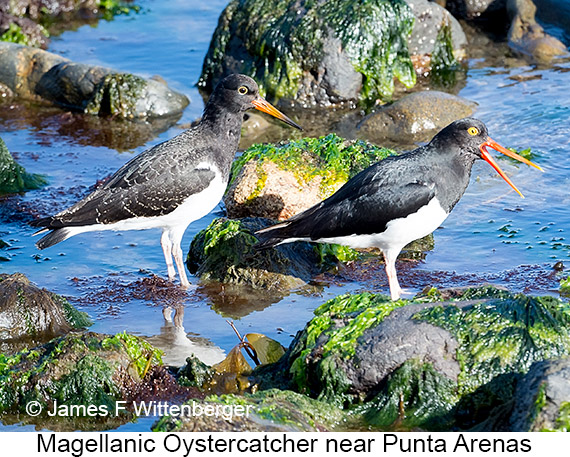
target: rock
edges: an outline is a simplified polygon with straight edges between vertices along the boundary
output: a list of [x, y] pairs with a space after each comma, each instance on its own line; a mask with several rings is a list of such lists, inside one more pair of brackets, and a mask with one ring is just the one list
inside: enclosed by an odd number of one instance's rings
[[340, 296], [327, 302], [315, 310], [315, 316], [297, 336], [280, 362], [273, 367], [276, 373], [268, 380], [289, 377], [289, 388], [361, 415], [368, 426], [392, 427], [397, 424], [399, 429], [448, 430], [461, 425], [464, 417], [475, 417], [478, 411], [505, 404], [506, 398], [476, 396], [489, 386], [506, 376], [517, 376], [528, 371], [534, 362], [557, 358], [570, 353], [570, 316], [559, 300], [552, 297], [529, 297], [489, 287], [475, 289], [453, 290], [445, 294], [434, 289], [411, 301], [390, 301], [387, 297], [368, 293]]
[[252, 218], [237, 220], [218, 218], [211, 223], [208, 228], [198, 233], [192, 241], [187, 259], [187, 265], [190, 272], [198, 275], [202, 281], [213, 280], [228, 284], [246, 286], [263, 291], [267, 294], [287, 294], [293, 289], [304, 287], [316, 274], [321, 273], [319, 252], [310, 243], [294, 243], [263, 251], [254, 251], [253, 246], [257, 241], [254, 232], [273, 223], [270, 219]]
[[[445, 48], [449, 59], [440, 60], [438, 65], [456, 67], [456, 59], [464, 57], [460, 50], [466, 41], [458, 22], [441, 7], [426, 0], [408, 0], [368, 2], [361, 3], [348, 0], [320, 1], [305, 4], [302, 9], [295, 0], [232, 0], [222, 14], [205, 59], [199, 85], [209, 91], [227, 74], [235, 72], [250, 74], [258, 81], [263, 95], [274, 100], [281, 99], [322, 106], [337, 105], [358, 100], [366, 105], [373, 105], [378, 100], [389, 100], [394, 90], [394, 79], [411, 88], [417, 81], [413, 63], [442, 53], [440, 48]], [[432, 69], [429, 63], [421, 68], [422, 74]]]
[[509, 431], [525, 432], [530, 431], [570, 431], [570, 358], [558, 360], [551, 360], [535, 363], [528, 372], [517, 384], [514, 399], [514, 407], [509, 422]]
[[186, 96], [172, 90], [166, 85], [154, 79], [146, 79], [130, 74], [119, 73], [107, 68], [71, 62], [63, 57], [37, 49], [11, 43], [0, 43], [0, 58], [3, 64], [0, 68], [0, 83], [5, 84], [18, 96], [26, 99], [47, 101], [65, 108], [92, 114], [116, 116], [131, 120], [141, 120], [176, 115], [182, 112], [189, 102]]
[[62, 24], [75, 24], [79, 21], [86, 23], [95, 19], [105, 18], [109, 20], [117, 14], [128, 14], [132, 12], [138, 12], [140, 8], [129, 1], [125, 2], [120, 0], [56, 0], [12, 0], [0, 2], [0, 41], [7, 41], [46, 49], [49, 42], [49, 32], [46, 27], [50, 28], [55, 25], [61, 31]]
[[531, 0], [507, 0], [507, 10], [512, 22], [508, 34], [509, 46], [518, 52], [530, 56], [536, 61], [546, 63], [550, 62], [554, 57], [569, 54], [565, 45], [557, 39], [547, 34], [542, 27], [535, 21], [536, 7]]
[[[161, 368], [161, 353], [140, 338], [124, 333], [112, 336], [89, 332], [81, 335], [71, 333], [31, 350], [26, 349], [12, 356], [0, 355], [0, 412], [4, 418], [19, 414], [19, 421], [36, 424], [42, 428], [72, 429], [113, 428], [132, 419], [133, 414], [127, 410], [115, 414], [116, 401], [131, 402], [135, 399], [148, 398], [147, 392], [154, 392], [153, 400], [163, 396], [166, 385], [177, 389], [171, 375]], [[60, 408], [81, 407], [97, 407], [96, 415], [78, 412], [49, 418], [47, 413], [56, 406]], [[31, 402], [37, 402], [41, 412], [37, 417], [31, 417], [25, 406]]]
[[442, 92], [429, 90], [410, 94], [392, 104], [383, 106], [363, 119], [357, 126], [357, 136], [380, 144], [386, 142], [410, 145], [417, 142], [428, 141], [440, 130], [454, 121], [471, 115], [476, 108], [477, 104], [461, 97]]
[[0, 350], [6, 352], [8, 348], [18, 347], [19, 343], [29, 345], [30, 341], [39, 342], [44, 342], [50, 339], [67, 333], [74, 329], [85, 328], [92, 324], [86, 313], [77, 310], [62, 297], [32, 284], [23, 274], [17, 273], [10, 275], [0, 274]]
[[507, 0], [447, 0], [445, 3], [445, 7], [455, 16], [464, 19], [473, 19], [488, 15], [499, 13], [505, 9]]
[[[166, 416], [162, 418], [151, 429], [156, 432], [194, 432], [247, 431], [270, 432], [313, 431], [331, 431], [341, 422], [350, 418], [341, 411], [333, 408], [328, 404], [311, 399], [294, 392], [273, 389], [253, 394], [247, 394], [243, 396], [231, 395], [225, 395], [215, 398], [210, 397], [207, 401], [193, 401], [185, 403], [190, 407], [199, 408], [210, 408], [212, 415], [187, 415], [176, 418]], [[272, 439], [279, 440], [278, 435], [274, 435]]]
[[24, 168], [15, 161], [11, 155], [4, 141], [0, 137], [0, 195], [23, 192], [29, 190], [37, 189], [48, 183], [43, 175], [27, 173]]
[[232, 176], [224, 200], [228, 215], [232, 217], [268, 217], [273, 219], [284, 220], [314, 205], [338, 190], [348, 179], [366, 167], [394, 153], [388, 149], [380, 148], [362, 141], [347, 141], [333, 134], [318, 138], [306, 138], [279, 145], [266, 144], [253, 146], [246, 150], [232, 165]]

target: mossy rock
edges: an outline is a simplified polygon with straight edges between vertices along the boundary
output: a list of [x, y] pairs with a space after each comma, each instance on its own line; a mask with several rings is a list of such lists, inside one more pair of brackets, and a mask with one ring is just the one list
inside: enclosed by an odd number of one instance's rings
[[93, 324], [86, 313], [78, 311], [65, 298], [34, 285], [22, 274], [17, 273], [10, 275], [0, 274], [0, 348], [2, 352], [12, 351], [19, 348], [45, 342], [57, 336], [65, 334], [74, 329], [85, 328]]
[[[345, 428], [344, 422], [352, 420], [346, 412], [332, 407], [328, 404], [291, 391], [285, 391], [274, 389], [269, 389], [254, 394], [211, 396], [202, 401], [193, 400], [187, 403], [197, 408], [210, 407], [214, 412], [217, 407], [220, 414], [213, 414], [209, 417], [204, 415], [185, 417], [162, 417], [153, 427], [153, 431], [171, 432], [192, 431], [265, 431], [283, 432], [298, 431], [326, 431]], [[230, 420], [231, 410], [243, 413], [241, 416], [233, 415]]]
[[343, 295], [327, 302], [315, 310], [315, 316], [297, 336], [279, 365], [279, 370], [287, 375], [293, 389], [315, 398], [361, 414], [368, 425], [384, 429], [420, 427], [431, 430], [447, 430], [452, 428], [476, 426], [474, 419], [482, 422], [493, 409], [503, 406], [512, 399], [518, 381], [534, 362], [559, 358], [570, 355], [570, 306], [552, 297], [530, 297], [490, 287], [456, 290], [452, 299], [442, 303], [442, 294], [434, 289], [427, 295], [410, 300], [390, 301], [388, 297], [373, 294]]
[[[115, 417], [115, 402], [130, 399], [136, 395], [137, 389], [148, 371], [162, 364], [160, 352], [142, 339], [125, 333], [109, 336], [90, 332], [82, 334], [70, 334], [53, 340], [32, 350], [24, 350], [11, 356], [0, 354], [0, 415], [26, 414], [26, 405], [34, 400], [41, 406], [42, 412], [32, 420], [52, 428], [58, 422], [62, 428], [91, 428], [94, 423], [96, 427], [114, 427], [131, 419], [130, 412]], [[72, 417], [48, 418], [47, 411], [53, 410], [57, 405], [67, 407], [74, 405], [95, 405], [99, 411], [106, 410], [108, 414], [97, 417], [91, 417], [83, 412], [74, 413]]]
[[46, 178], [42, 175], [27, 173], [25, 169], [14, 160], [9, 151], [4, 141], [0, 137], [0, 195], [22, 192], [39, 188], [47, 184]]
[[[222, 13], [205, 59], [199, 85], [210, 91], [223, 76], [235, 72], [249, 74], [260, 84], [261, 93], [271, 99], [284, 99], [322, 105], [338, 104], [351, 100], [359, 100], [365, 105], [373, 105], [377, 100], [390, 101], [396, 80], [411, 88], [417, 81], [410, 48], [429, 60], [438, 46], [448, 48], [451, 55], [465, 43], [465, 37], [457, 21], [444, 9], [425, 0], [381, 0], [358, 2], [347, 0], [312, 0], [301, 3], [291, 0], [232, 0]], [[447, 36], [438, 32], [453, 22], [453, 43], [447, 43]], [[426, 30], [435, 31], [432, 36], [426, 36]], [[446, 65], [446, 60], [440, 58], [440, 65]], [[458, 62], [451, 58], [453, 66]]]
[[284, 220], [318, 203], [332, 194], [354, 175], [371, 165], [395, 153], [394, 151], [359, 140], [353, 141], [344, 139], [334, 134], [330, 134], [319, 138], [305, 138], [281, 144], [259, 144], [251, 146], [232, 164], [230, 184], [224, 198], [229, 217], [267, 217], [280, 220]]
[[[272, 224], [273, 220], [258, 218], [233, 219], [216, 218], [208, 227], [197, 234], [191, 244], [187, 259], [187, 265], [190, 272], [197, 275], [204, 281], [212, 280], [235, 285], [246, 286], [271, 293], [283, 294], [304, 287], [316, 275], [329, 267], [335, 256], [333, 251], [325, 251], [309, 243], [300, 242], [258, 252], [252, 247], [258, 242], [254, 232]], [[345, 254], [342, 249], [337, 255]]]

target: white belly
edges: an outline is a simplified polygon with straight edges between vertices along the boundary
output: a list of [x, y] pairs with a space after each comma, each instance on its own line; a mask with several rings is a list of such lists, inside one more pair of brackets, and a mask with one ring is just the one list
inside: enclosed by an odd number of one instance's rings
[[[355, 248], [369, 248], [374, 247], [379, 248], [384, 251], [397, 249], [400, 250], [409, 243], [417, 239], [424, 237], [438, 228], [448, 215], [435, 196], [427, 205], [421, 208], [415, 213], [413, 213], [404, 218], [394, 219], [388, 223], [385, 231], [377, 234], [355, 235], [321, 238], [315, 241], [327, 243], [346, 245]], [[312, 241], [306, 238], [305, 241]]]

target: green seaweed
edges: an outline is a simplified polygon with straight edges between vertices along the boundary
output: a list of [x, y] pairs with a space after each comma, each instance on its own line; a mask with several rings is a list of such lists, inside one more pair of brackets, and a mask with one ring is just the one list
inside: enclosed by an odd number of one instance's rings
[[347, 246], [335, 244], [319, 243], [315, 243], [314, 248], [317, 253], [319, 260], [319, 265], [328, 266], [334, 265], [340, 262], [344, 263], [356, 260], [360, 258], [360, 253], [356, 250]]
[[453, 51], [453, 47], [452, 30], [449, 22], [446, 18], [439, 31], [431, 58], [431, 69], [430, 76], [431, 80], [436, 86], [443, 87], [453, 87], [457, 81], [457, 71], [461, 69], [461, 66], [455, 58]]
[[565, 279], [562, 279], [560, 282], [560, 293], [566, 295], [570, 295], [570, 276]]
[[178, 370], [177, 377], [178, 383], [184, 386], [201, 388], [207, 383], [211, 381], [215, 374], [215, 370], [211, 367], [202, 362], [202, 361], [192, 354], [191, 356], [186, 359], [186, 364]]
[[86, 114], [119, 116], [128, 119], [132, 119], [137, 117], [136, 108], [137, 103], [147, 83], [142, 77], [126, 73], [114, 73], [105, 76], [101, 82], [97, 85], [91, 98], [88, 102], [84, 110]]
[[93, 325], [93, 321], [89, 317], [87, 313], [79, 311], [73, 306], [64, 298], [56, 294], [52, 294], [53, 301], [60, 303], [65, 313], [66, 319], [71, 327], [75, 329], [87, 328]]
[[561, 403], [558, 416], [555, 423], [554, 427], [550, 429], [544, 429], [540, 431], [549, 431], [566, 432], [570, 432], [570, 401], [566, 401]]
[[27, 173], [24, 168], [15, 161], [11, 155], [4, 141], [0, 137], [0, 195], [27, 191], [37, 189], [47, 184], [47, 179], [42, 175]]
[[104, 337], [91, 333], [79, 335], [71, 334], [53, 340], [48, 343], [33, 350], [26, 349], [11, 356], [0, 354], [0, 412], [25, 412], [25, 405], [31, 401], [38, 401], [42, 406], [44, 415], [46, 406], [54, 400], [63, 405], [106, 405], [114, 412], [115, 401], [121, 399], [123, 375], [118, 375], [118, 365], [122, 354], [126, 354], [131, 361], [140, 378], [148, 367], [149, 361], [152, 366], [162, 363], [159, 351], [140, 338], [124, 333], [109, 337]]
[[124, 332], [119, 333], [112, 337], [104, 339], [100, 344], [103, 349], [124, 347], [132, 362], [140, 378], [144, 377], [150, 365], [162, 365], [162, 351], [154, 347], [149, 343], [142, 339]]
[[10, 23], [9, 27], [0, 37], [0, 41], [16, 43], [24, 45], [29, 45], [31, 38], [23, 32], [21, 27], [14, 23]]
[[[349, 358], [354, 355], [357, 341], [367, 329], [375, 327], [387, 317], [393, 310], [406, 304], [404, 300], [391, 301], [387, 296], [368, 293], [353, 295], [342, 295], [328, 301], [315, 310], [315, 317], [307, 324], [298, 342], [294, 347], [290, 356], [291, 363], [289, 371], [293, 384], [298, 391], [305, 393], [310, 393], [315, 382], [319, 385], [317, 398], [336, 404], [342, 404], [353, 399], [345, 393], [351, 385], [341, 370], [337, 370], [337, 365], [340, 360]], [[317, 366], [313, 369], [317, 372], [309, 374], [307, 360], [317, 340], [325, 334], [327, 341], [322, 346], [319, 353]], [[346, 325], [340, 327], [335, 323], [340, 319], [344, 320]]]
[[363, 75], [361, 99], [365, 105], [372, 105], [378, 99], [389, 100], [394, 90], [394, 77], [408, 87], [415, 85], [416, 77], [410, 57], [407, 42], [412, 30], [414, 18], [411, 10], [404, 0], [371, 0], [360, 2], [345, 0], [322, 1], [306, 0], [301, 3], [290, 0], [232, 0], [222, 14], [205, 59], [199, 85], [212, 89], [212, 83], [231, 47], [235, 45], [236, 37], [242, 42], [243, 52], [249, 54], [237, 71], [250, 75], [259, 82], [261, 94], [275, 100], [284, 97], [295, 98], [304, 73], [317, 69], [324, 53], [322, 43], [330, 32], [337, 37], [346, 51], [354, 69]]
[[[469, 290], [463, 294], [456, 305], [435, 306], [417, 313], [413, 318], [426, 321], [450, 331], [458, 341], [457, 359], [461, 368], [458, 383], [459, 394], [468, 393], [500, 374], [511, 372], [526, 372], [533, 362], [553, 358], [558, 358], [570, 353], [570, 312], [568, 305], [552, 297], [530, 297], [489, 287]], [[459, 303], [466, 300], [476, 300], [472, 304], [460, 308]]]
[[411, 429], [418, 427], [433, 430], [447, 430], [453, 422], [453, 406], [457, 402], [456, 383], [435, 370], [432, 364], [415, 359], [409, 359], [388, 376], [381, 387], [380, 392], [373, 400], [357, 408], [358, 412], [364, 414], [365, 422], [372, 426], [386, 428]]
[[[359, 172], [376, 162], [396, 153], [390, 149], [382, 148], [361, 140], [348, 141], [333, 133], [317, 138], [305, 138], [278, 145], [272, 144], [256, 144], [247, 149], [244, 153], [233, 162], [231, 170], [230, 187], [245, 164], [250, 161], [254, 160], [258, 161], [258, 171], [265, 161], [271, 161], [283, 170], [292, 171], [301, 186], [318, 176], [322, 177], [321, 184], [321, 194], [324, 199], [336, 191], [338, 187]], [[259, 176], [260, 181], [264, 180], [265, 176]]]

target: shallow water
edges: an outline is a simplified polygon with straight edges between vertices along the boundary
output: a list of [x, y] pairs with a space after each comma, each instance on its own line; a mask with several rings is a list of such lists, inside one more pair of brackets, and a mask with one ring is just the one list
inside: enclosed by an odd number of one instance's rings
[[[183, 299], [168, 297], [149, 300], [144, 278], [167, 275], [157, 231], [113, 233], [109, 232], [79, 235], [43, 252], [35, 249], [32, 229], [26, 225], [30, 212], [52, 213], [76, 201], [97, 181], [117, 169], [134, 155], [179, 133], [181, 124], [187, 124], [200, 116], [204, 104], [195, 86], [217, 19], [227, 0], [215, 0], [208, 2], [174, 0], [169, 2], [141, 1], [143, 13], [82, 27], [52, 40], [49, 50], [77, 61], [102, 65], [145, 76], [160, 75], [174, 88], [186, 94], [193, 100], [176, 125], [126, 152], [104, 145], [116, 145], [102, 133], [100, 138], [79, 132], [62, 134], [57, 116], [49, 122], [32, 121], [33, 115], [15, 119], [8, 107], [0, 108], [0, 136], [27, 171], [48, 175], [50, 187], [3, 201], [0, 211], [0, 237], [11, 245], [1, 252], [0, 272], [22, 272], [40, 286], [66, 296], [95, 320], [92, 331], [112, 333], [125, 331], [151, 338], [152, 342], [166, 351], [166, 362], [179, 366], [192, 351], [211, 364], [220, 359], [238, 342], [226, 319], [232, 319], [241, 333], [260, 332], [288, 345], [293, 335], [311, 318], [313, 310], [327, 299], [345, 292], [368, 289], [387, 292], [387, 283], [379, 261], [362, 268], [345, 268], [338, 277], [326, 275], [323, 287], [311, 296], [294, 294], [274, 302], [255, 296], [234, 297], [228, 291], [200, 286], [197, 278], [190, 278], [194, 286]], [[401, 264], [403, 285], [414, 293], [429, 285], [477, 284], [486, 281], [537, 294], [556, 294], [558, 279], [551, 267], [559, 260], [570, 264], [570, 192], [570, 156], [567, 151], [570, 129], [569, 62], [563, 61], [548, 69], [525, 66], [502, 68], [483, 60], [471, 60], [462, 96], [480, 103], [476, 116], [487, 124], [491, 137], [505, 146], [520, 149], [531, 147], [535, 156], [533, 160], [545, 169], [546, 173], [502, 159], [500, 164], [527, 198], [521, 199], [485, 162], [474, 166], [472, 181], [463, 198], [441, 228], [435, 232], [435, 247], [421, 263]], [[221, 208], [189, 227], [182, 242], [186, 251], [194, 235], [207, 226]], [[163, 319], [164, 302], [186, 311], [171, 323]], [[147, 419], [120, 428], [124, 430], [147, 430], [151, 422]], [[568, 35], [551, 25], [561, 39]]]

